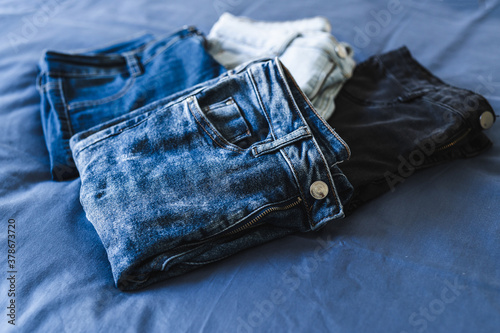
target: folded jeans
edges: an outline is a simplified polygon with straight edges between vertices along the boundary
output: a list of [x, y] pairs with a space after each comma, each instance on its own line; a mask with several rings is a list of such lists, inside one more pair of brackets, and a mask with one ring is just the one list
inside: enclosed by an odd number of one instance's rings
[[326, 18], [316, 17], [294, 21], [272, 22], [258, 21], [243, 17], [237, 17], [225, 12], [214, 25], [207, 37], [209, 53], [229, 70], [238, 65], [261, 58], [274, 57], [278, 56], [283, 63], [287, 67], [302, 90], [310, 100], [317, 111], [327, 120], [335, 110], [334, 99], [342, 86], [351, 75], [355, 65], [352, 48], [346, 43], [338, 42], [330, 33], [331, 28], [330, 24]]
[[195, 27], [188, 27], [162, 38], [156, 39], [148, 33], [107, 47], [81, 53], [63, 53], [46, 50], [40, 62], [40, 73], [37, 81], [41, 97], [41, 115], [44, 134], [50, 158], [52, 179], [57, 180], [65, 180], [77, 177], [78, 173], [72, 157], [69, 142], [71, 136], [153, 102], [220, 75], [226, 70], [208, 54], [205, 48], [205, 38]]
[[494, 124], [495, 116], [491, 106], [483, 96], [467, 90], [448, 85], [435, 76], [416, 61], [406, 47], [380, 55], [373, 56], [357, 66], [351, 79], [346, 83], [336, 99], [337, 111], [328, 121], [349, 145], [353, 156], [340, 167], [355, 189], [353, 196], [346, 209], [349, 214], [363, 204], [389, 191], [419, 170], [459, 158], [474, 157], [488, 148], [493, 144], [483, 132]]
[[71, 147], [81, 178], [80, 198], [88, 219], [94, 226], [106, 249], [117, 287], [123, 290], [133, 290], [226, 257], [241, 250], [291, 233], [315, 230], [334, 220], [344, 216], [343, 206], [351, 196], [352, 187], [336, 165], [349, 157], [349, 147], [314, 109], [280, 61], [276, 59], [252, 64], [227, 73], [221, 79], [209, 81], [181, 98], [134, 112], [135, 117], [124, 115], [121, 122], [112, 121], [71, 138]]

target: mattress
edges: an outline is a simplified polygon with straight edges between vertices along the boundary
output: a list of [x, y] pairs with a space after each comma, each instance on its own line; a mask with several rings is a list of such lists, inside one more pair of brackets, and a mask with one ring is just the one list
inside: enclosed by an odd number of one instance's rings
[[145, 31], [160, 35], [175, 31], [185, 25], [194, 25], [207, 34], [222, 12], [262, 20], [281, 21], [320, 15], [329, 18], [335, 38], [352, 44], [356, 61], [406, 45], [419, 62], [447, 83], [485, 95], [498, 115], [500, 108], [500, 34], [500, 1], [368, 0], [261, 1], [232, 0], [136, 1], [132, 2], [83, 0], [7, 1], [0, 3], [0, 176], [0, 205], [2, 256], [0, 332], [9, 332], [329, 332], [496, 332], [500, 326], [500, 133], [497, 123], [486, 132], [494, 147], [477, 157], [457, 160], [416, 173], [390, 192], [356, 210], [352, 215], [329, 225], [317, 232], [293, 235], [247, 250], [223, 260], [135, 292], [122, 292], [115, 287], [104, 247], [92, 225], [86, 218], [79, 200], [80, 179], [63, 182], [52, 181], [40, 117], [40, 97], [36, 89], [37, 63], [44, 49], [64, 51], [93, 48], [115, 42]]

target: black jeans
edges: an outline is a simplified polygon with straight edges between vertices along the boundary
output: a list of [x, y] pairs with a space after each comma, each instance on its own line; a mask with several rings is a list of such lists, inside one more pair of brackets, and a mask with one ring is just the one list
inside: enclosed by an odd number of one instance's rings
[[356, 190], [346, 210], [351, 212], [360, 205], [388, 191], [393, 191], [394, 187], [418, 170], [458, 158], [475, 156], [491, 146], [492, 142], [481, 132], [493, 124], [495, 117], [491, 106], [484, 97], [473, 92], [448, 85], [432, 74], [413, 58], [407, 48], [403, 47], [394, 51], [370, 58], [356, 67], [352, 78], [344, 86], [335, 101], [337, 106], [334, 115], [327, 121], [348, 144], [352, 152], [351, 159], [339, 165]]

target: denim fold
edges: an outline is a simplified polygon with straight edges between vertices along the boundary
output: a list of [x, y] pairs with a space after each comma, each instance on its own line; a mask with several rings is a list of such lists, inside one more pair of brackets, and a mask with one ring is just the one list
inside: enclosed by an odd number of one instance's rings
[[45, 51], [39, 63], [40, 71], [37, 81], [37, 86], [41, 96], [41, 116], [44, 135], [49, 153], [52, 179], [60, 181], [77, 177], [78, 173], [72, 157], [69, 142], [71, 136], [153, 102], [220, 75], [226, 70], [207, 53], [205, 36], [194, 27], [186, 27], [172, 34], [158, 38], [150, 34], [145, 34], [98, 49], [75, 53], [65, 53], [53, 51]]
[[301, 89], [310, 100], [320, 115], [327, 120], [333, 113], [335, 108], [334, 99], [347, 79], [351, 77], [355, 65], [353, 48], [348, 44], [338, 41], [331, 33], [331, 26], [328, 20], [322, 17], [315, 17], [292, 21], [270, 22], [253, 20], [245, 17], [238, 17], [228, 13], [223, 13], [214, 25], [207, 37], [209, 51], [213, 57], [229, 70], [246, 62], [262, 58], [279, 57], [283, 64], [288, 68]]
[[176, 100], [165, 100], [163, 105], [156, 103], [154, 107], [136, 111], [135, 117], [124, 115], [121, 122], [111, 121], [71, 138], [71, 147], [81, 178], [80, 199], [88, 219], [94, 226], [106, 249], [117, 287], [123, 290], [133, 290], [221, 259], [247, 248], [296, 232], [316, 230], [344, 216], [343, 206], [351, 197], [352, 187], [337, 165], [347, 159], [350, 153], [348, 146], [317, 112], [299, 88], [286, 68], [276, 59], [243, 66], [196, 87]]

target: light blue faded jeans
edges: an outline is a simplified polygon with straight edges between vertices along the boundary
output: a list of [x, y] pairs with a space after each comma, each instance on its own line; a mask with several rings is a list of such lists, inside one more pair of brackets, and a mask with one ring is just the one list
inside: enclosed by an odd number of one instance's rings
[[256, 21], [243, 17], [237, 17], [225, 12], [214, 25], [207, 37], [209, 51], [216, 60], [229, 69], [246, 62], [261, 58], [278, 56], [283, 63], [290, 71], [299, 86], [310, 100], [320, 115], [327, 119], [333, 114], [335, 108], [334, 99], [347, 79], [351, 77], [355, 65], [352, 48], [348, 44], [338, 42], [330, 32], [331, 28], [330, 24], [326, 18], [318, 17], [293, 21], [275, 22]]

